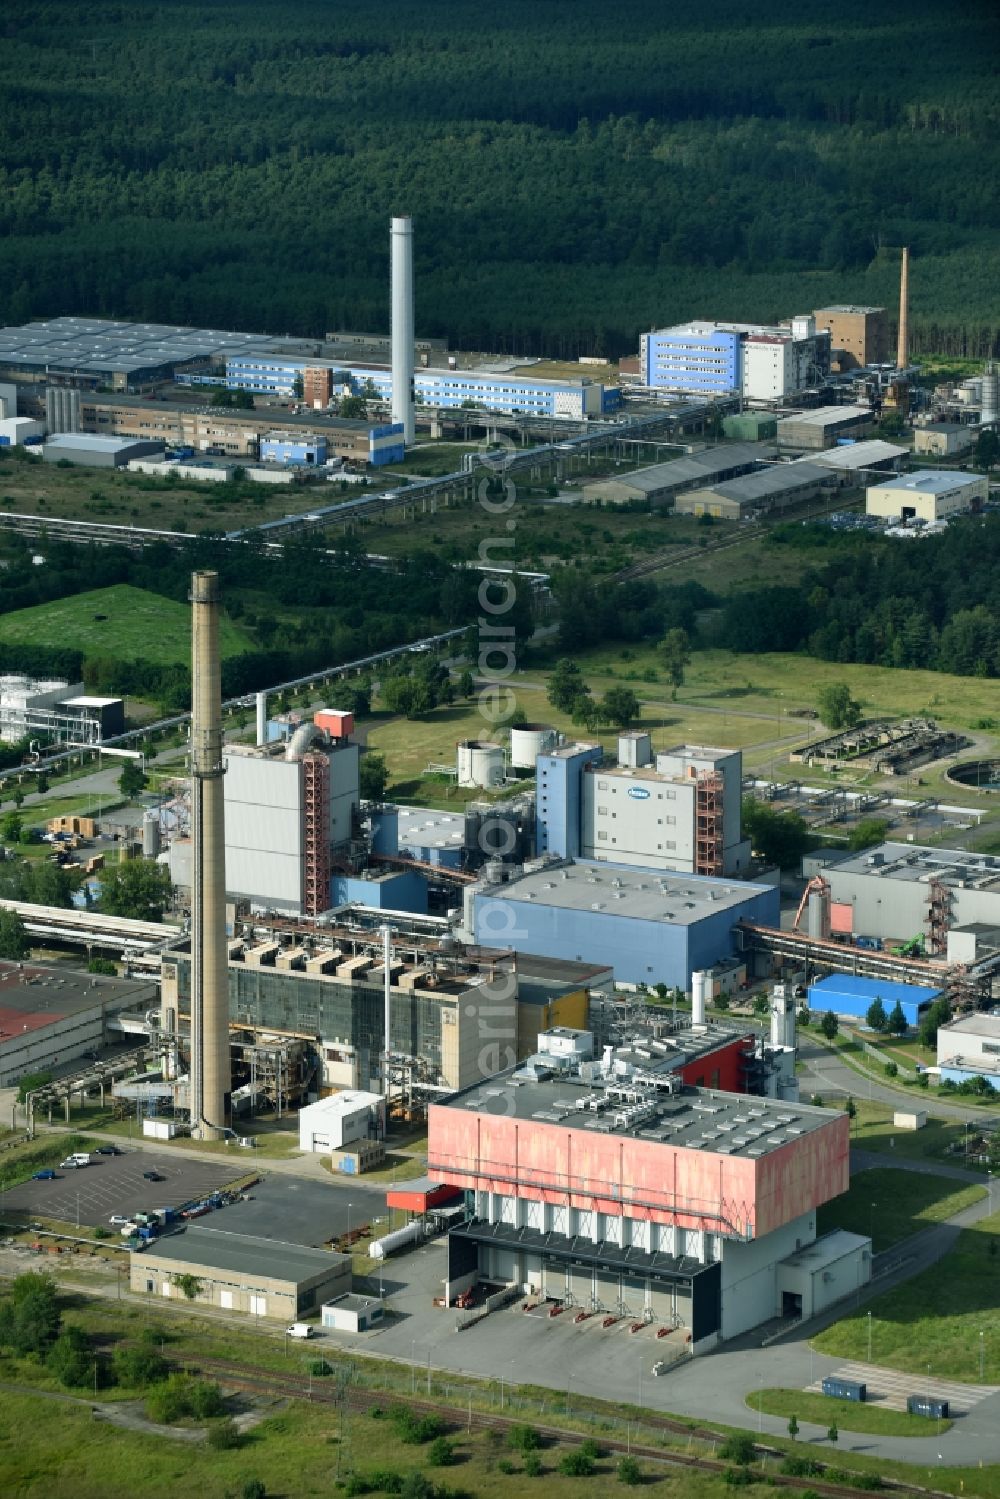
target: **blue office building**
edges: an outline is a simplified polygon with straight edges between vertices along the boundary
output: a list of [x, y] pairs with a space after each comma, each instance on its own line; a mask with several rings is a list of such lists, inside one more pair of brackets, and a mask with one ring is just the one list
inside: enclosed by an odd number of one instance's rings
[[679, 326], [652, 331], [642, 336], [640, 343], [640, 366], [642, 382], [648, 387], [676, 393], [709, 396], [727, 396], [739, 391], [742, 383], [742, 331], [706, 322], [693, 322]]
[[921, 1015], [933, 1002], [942, 997], [941, 989], [847, 974], [832, 974], [810, 985], [808, 991], [808, 1004], [810, 1011], [821, 1013], [829, 1011], [839, 1015], [863, 1019], [876, 999], [880, 997], [887, 1016], [899, 1001], [909, 1028], [918, 1025]]
[[590, 861], [576, 861], [539, 870], [503, 884], [484, 884], [467, 891], [466, 918], [476, 942], [557, 959], [599, 963], [612, 968], [618, 981], [652, 986], [659, 982], [689, 990], [692, 971], [710, 968], [740, 952], [737, 926], [741, 919], [777, 928], [780, 920], [780, 897], [777, 888], [753, 883], [721, 880]]

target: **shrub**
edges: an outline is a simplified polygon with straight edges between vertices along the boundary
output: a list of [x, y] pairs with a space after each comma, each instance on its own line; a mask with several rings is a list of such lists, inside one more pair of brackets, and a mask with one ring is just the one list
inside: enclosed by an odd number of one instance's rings
[[749, 1486], [755, 1481], [747, 1467], [727, 1468], [724, 1474], [724, 1482], [729, 1486]]
[[434, 1467], [448, 1466], [454, 1461], [454, 1445], [443, 1436], [437, 1436], [430, 1444], [427, 1455], [428, 1464]]
[[206, 1381], [194, 1380], [191, 1384], [189, 1398], [191, 1415], [204, 1419], [215, 1417], [223, 1414], [225, 1407], [218, 1385]]
[[594, 1459], [578, 1449], [564, 1455], [559, 1464], [559, 1471], [566, 1476], [592, 1476], [595, 1470]]
[[817, 1476], [822, 1472], [821, 1465], [809, 1458], [790, 1455], [782, 1462], [780, 1471], [788, 1476], [802, 1477]]
[[601, 1458], [604, 1454], [596, 1440], [592, 1438], [588, 1438], [582, 1442], [579, 1449], [581, 1453], [593, 1460]]
[[136, 1388], [143, 1388], [166, 1378], [168, 1371], [166, 1363], [159, 1352], [148, 1346], [132, 1346], [118, 1348], [113, 1355], [113, 1366], [116, 1378], [121, 1385]]
[[207, 1440], [210, 1447], [217, 1450], [230, 1450], [240, 1446], [242, 1440], [240, 1432], [234, 1421], [228, 1417], [212, 1424], [208, 1431]]
[[530, 1451], [525, 1455], [523, 1469], [526, 1476], [533, 1477], [542, 1475], [542, 1463], [539, 1454], [535, 1451]]
[[511, 1475], [517, 1472], [516, 1465], [510, 1459], [504, 1458], [498, 1461], [497, 1466], [497, 1470], [501, 1473], [507, 1475]]
[[94, 1373], [94, 1359], [86, 1334], [78, 1327], [68, 1326], [60, 1334], [47, 1353], [46, 1365], [62, 1384], [72, 1387], [79, 1387], [90, 1383]]
[[309, 1365], [309, 1370], [310, 1374], [316, 1377], [325, 1377], [333, 1374], [333, 1367], [329, 1362], [324, 1359], [313, 1360]]
[[146, 1409], [150, 1419], [167, 1425], [189, 1416], [204, 1419], [223, 1414], [224, 1404], [218, 1386], [204, 1381], [196, 1380], [185, 1374], [173, 1372], [147, 1396]]
[[534, 1427], [526, 1425], [512, 1427], [508, 1433], [508, 1445], [516, 1450], [525, 1453], [538, 1450], [541, 1446], [541, 1439], [539, 1433]]
[[445, 1430], [445, 1423], [440, 1417], [433, 1415], [418, 1417], [405, 1407], [394, 1407], [390, 1414], [404, 1443], [415, 1445], [431, 1441], [443, 1435]]
[[755, 1455], [755, 1445], [751, 1437], [744, 1433], [737, 1433], [730, 1436], [722, 1445], [719, 1451], [720, 1458], [742, 1465], [748, 1465], [754, 1461]]
[[641, 1470], [637, 1461], [630, 1456], [624, 1456], [619, 1459], [616, 1471], [618, 1481], [625, 1486], [638, 1486], [641, 1482]]
[[239, 1491], [239, 1499], [267, 1499], [265, 1483], [257, 1477], [251, 1477], [244, 1480]]

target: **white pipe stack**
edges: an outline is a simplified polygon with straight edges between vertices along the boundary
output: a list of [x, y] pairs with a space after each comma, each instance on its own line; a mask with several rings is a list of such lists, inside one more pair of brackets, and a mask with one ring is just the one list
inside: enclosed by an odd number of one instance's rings
[[391, 333], [392, 397], [392, 421], [404, 425], [404, 445], [411, 446], [415, 438], [413, 375], [415, 340], [412, 240], [412, 222], [409, 215], [391, 218]]

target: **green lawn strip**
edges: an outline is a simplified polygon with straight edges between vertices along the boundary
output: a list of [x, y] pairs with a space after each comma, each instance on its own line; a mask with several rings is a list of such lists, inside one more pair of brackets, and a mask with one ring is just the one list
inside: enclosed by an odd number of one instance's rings
[[840, 1228], [866, 1237], [872, 1233], [874, 1253], [880, 1253], [932, 1223], [942, 1222], [986, 1196], [986, 1190], [980, 1186], [964, 1187], [944, 1177], [889, 1168], [874, 1168], [852, 1176], [848, 1191], [830, 1202], [821, 1205], [817, 1214], [817, 1231], [821, 1234]]
[[[851, 1122], [851, 1142], [853, 1146], [876, 1153], [935, 1162], [957, 1168], [978, 1171], [984, 1169], [971, 1158], [965, 1160], [966, 1130], [964, 1120], [929, 1116], [925, 1125], [919, 1130], [901, 1129], [894, 1124], [894, 1111], [891, 1106], [854, 1098], [856, 1113]], [[909, 1108], [905, 1100], [899, 1106], [900, 1111], [918, 1110], [933, 1106], [933, 1099], [915, 1097]], [[841, 1104], [840, 1094], [824, 1100], [836, 1108]], [[969, 1143], [973, 1143], [976, 1132], [974, 1128], [969, 1130]]]
[[812, 1339], [816, 1350], [842, 1358], [868, 1361], [868, 1314], [870, 1310], [872, 1362], [922, 1378], [929, 1375], [971, 1383], [1000, 1384], [1000, 1297], [996, 1294], [1000, 1268], [1000, 1214], [995, 1214], [962, 1231], [955, 1246], [940, 1263], [869, 1302]]
[[[73, 1499], [131, 1494], [133, 1439], [138, 1461], [144, 1461], [142, 1492], [152, 1495], [171, 1493], [170, 1482], [180, 1482], [175, 1462], [211, 1496], [224, 1494], [210, 1450], [115, 1430], [111, 1433], [129, 1455], [125, 1472], [108, 1460], [113, 1450], [101, 1443], [95, 1455], [87, 1434], [106, 1430], [93, 1424], [87, 1412], [83, 1424], [70, 1423], [79, 1440], [62, 1436], [63, 1411], [72, 1416], [74, 1408], [5, 1393], [0, 1401], [0, 1474], [15, 1474], [4, 1495], [53, 1495], [52, 1476], [61, 1472], [79, 1474]], [[165, 1317], [152, 1303], [148, 1308], [79, 1296], [69, 1298], [64, 1317], [111, 1347], [119, 1338], [136, 1339], [144, 1330], [161, 1336], [166, 1357], [196, 1369], [200, 1360], [213, 1356], [239, 1362], [248, 1368], [304, 1372], [314, 1355], [294, 1349], [286, 1353], [282, 1341], [177, 1311]], [[338, 1418], [332, 1408], [310, 1410], [296, 1405], [258, 1426], [241, 1451], [228, 1454], [227, 1481], [254, 1472], [286, 1499], [326, 1490], [312, 1469], [314, 1431], [323, 1446], [317, 1460], [326, 1463], [322, 1481], [329, 1487], [336, 1465]], [[716, 1444], [692, 1435], [704, 1422], [680, 1418], [690, 1433], [664, 1431], [649, 1425], [647, 1411], [539, 1387], [507, 1384], [505, 1412], [524, 1424], [552, 1424], [583, 1435], [622, 1440], [629, 1429], [633, 1443], [712, 1456]], [[495, 1460], [507, 1450], [483, 1435], [466, 1436], [462, 1417], [471, 1394], [473, 1411], [499, 1411], [497, 1382], [467, 1379], [452, 1371], [434, 1370], [431, 1395], [454, 1412], [452, 1433], [461, 1457], [460, 1480], [481, 1498], [528, 1493], [518, 1475], [500, 1475]], [[323, 1349], [324, 1357], [358, 1388], [379, 1392], [384, 1409], [411, 1392], [412, 1372], [405, 1364]], [[841, 1459], [835, 1449], [769, 1436], [768, 1447], [805, 1456], [837, 1469], [925, 1483], [927, 1470], [850, 1452]], [[397, 1463], [390, 1430], [368, 1417], [348, 1416], [343, 1471]], [[986, 1499], [1000, 1499], [1000, 1469], [971, 1471], [951, 1468], [934, 1474], [935, 1486], [948, 1493], [974, 1492]], [[560, 1448], [545, 1447], [542, 1465], [555, 1493], [577, 1496], [586, 1489], [555, 1474]], [[692, 1472], [683, 1474], [683, 1494], [721, 1496], [729, 1490], [722, 1481]], [[600, 1473], [613, 1477], [614, 1459], [602, 1460], [592, 1492], [602, 1492]], [[7, 1464], [13, 1452], [27, 1464], [24, 1475]], [[412, 1466], [420, 1466], [421, 1449], [408, 1449], [409, 1454]], [[648, 1476], [661, 1472], [651, 1460], [641, 1461]], [[30, 1435], [19, 1441], [19, 1427], [31, 1427]], [[678, 1494], [676, 1473], [668, 1492]], [[717, 1427], [721, 1438], [732, 1428]], [[481, 1468], [475, 1454], [485, 1452]]]
[[[116, 584], [0, 616], [0, 642], [59, 647], [71, 646], [92, 655], [103, 655], [117, 659], [142, 659], [159, 663], [190, 661], [190, 610], [184, 604], [129, 584]], [[249, 637], [224, 616], [220, 626], [220, 648], [224, 658], [255, 648]]]
[[[29, 1180], [35, 1171], [46, 1168], [58, 1167], [59, 1162], [75, 1151], [93, 1150], [98, 1142], [80, 1133], [72, 1132], [64, 1134], [36, 1136], [33, 1141], [11, 1147], [0, 1156], [0, 1192]], [[3, 1198], [0, 1194], [0, 1219], [3, 1215]]]
[[766, 1388], [747, 1397], [747, 1404], [755, 1413], [760, 1411], [773, 1416], [790, 1418], [793, 1414], [798, 1421], [808, 1421], [828, 1428], [835, 1423], [839, 1430], [882, 1435], [919, 1437], [938, 1434], [953, 1425], [949, 1419], [941, 1421], [884, 1408], [876, 1404], [847, 1401], [794, 1389]]

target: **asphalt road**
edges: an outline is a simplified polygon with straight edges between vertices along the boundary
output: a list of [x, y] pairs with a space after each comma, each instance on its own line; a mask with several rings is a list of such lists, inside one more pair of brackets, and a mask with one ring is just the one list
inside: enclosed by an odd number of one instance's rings
[[861, 1075], [825, 1046], [801, 1033], [799, 1037], [799, 1058], [805, 1067], [799, 1079], [803, 1097], [816, 1093], [826, 1098], [831, 1094], [884, 1103], [895, 1109], [927, 1108], [929, 1113], [951, 1119], [972, 1121], [1000, 1126], [1000, 1114], [995, 1110], [983, 1110], [950, 1103], [937, 1098], [928, 1101], [912, 1090], [894, 1089], [872, 1077]]

